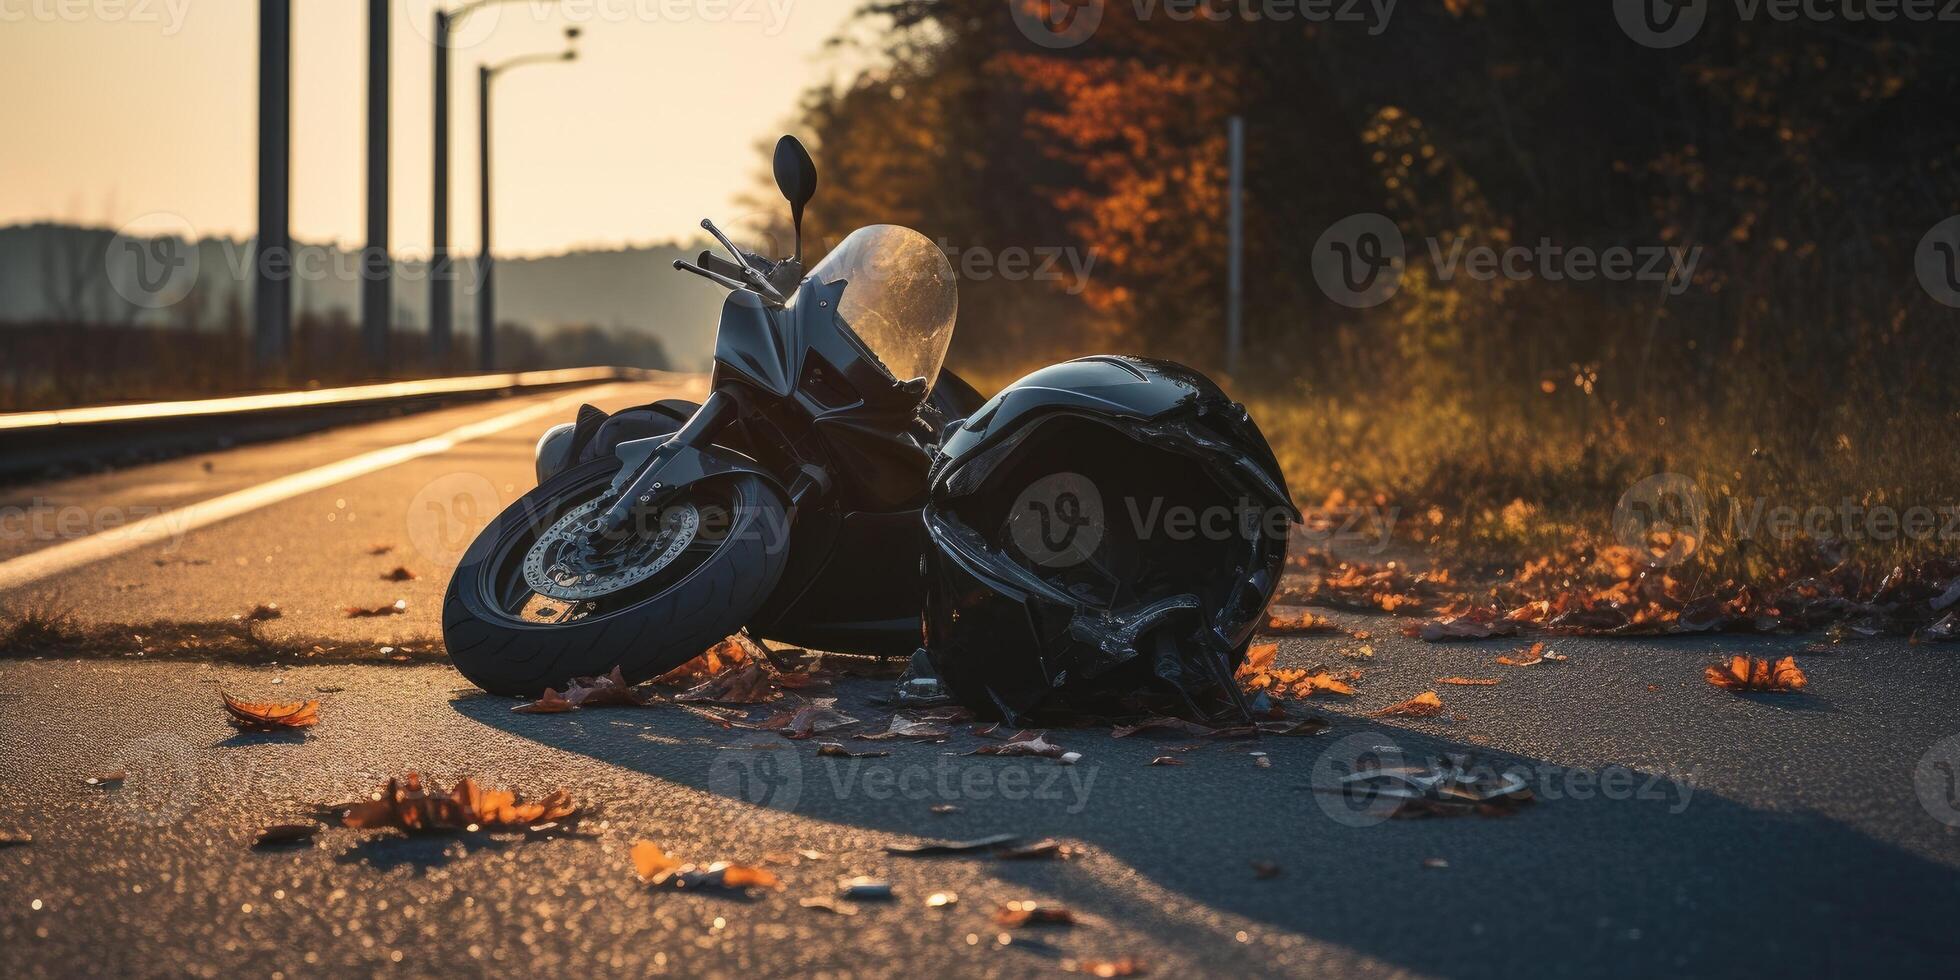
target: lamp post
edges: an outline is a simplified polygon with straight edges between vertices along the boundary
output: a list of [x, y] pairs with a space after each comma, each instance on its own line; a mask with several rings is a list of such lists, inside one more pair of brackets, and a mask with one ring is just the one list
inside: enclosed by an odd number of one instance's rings
[[446, 361], [452, 336], [454, 283], [448, 244], [449, 219], [449, 52], [451, 35], [470, 14], [492, 4], [515, 0], [474, 0], [451, 9], [438, 7], [434, 10], [433, 107], [433, 179], [429, 314], [431, 352], [438, 364]]
[[514, 68], [533, 64], [570, 62], [577, 58], [576, 42], [580, 32], [577, 27], [565, 29], [566, 47], [562, 52], [522, 55], [499, 63], [479, 65], [479, 154], [480, 251], [478, 261], [479, 367], [485, 371], [494, 370], [494, 341], [495, 319], [491, 207], [491, 83], [497, 76]]

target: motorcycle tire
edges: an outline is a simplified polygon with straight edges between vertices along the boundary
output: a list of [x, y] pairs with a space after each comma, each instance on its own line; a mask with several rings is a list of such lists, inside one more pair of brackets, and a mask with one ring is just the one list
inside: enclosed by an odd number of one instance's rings
[[712, 488], [690, 487], [680, 495], [713, 493], [727, 512], [726, 526], [712, 546], [672, 581], [655, 585], [599, 612], [555, 623], [524, 618], [512, 597], [527, 592], [532, 604], [543, 598], [517, 582], [527, 550], [559, 517], [602, 494], [619, 468], [619, 459], [608, 457], [576, 465], [522, 496], [481, 532], [452, 576], [444, 601], [443, 632], [451, 663], [472, 683], [492, 694], [532, 697], [547, 687], [563, 688], [572, 677], [604, 676], [618, 666], [629, 683], [643, 682], [683, 664], [744, 625], [771, 593], [787, 562], [785, 506], [774, 487], [758, 476], [742, 473], [706, 481]]

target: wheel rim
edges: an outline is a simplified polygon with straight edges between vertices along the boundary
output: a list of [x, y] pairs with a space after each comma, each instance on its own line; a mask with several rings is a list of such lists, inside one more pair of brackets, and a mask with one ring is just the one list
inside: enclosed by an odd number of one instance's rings
[[611, 480], [609, 475], [567, 495], [545, 502], [545, 508], [500, 542], [495, 560], [486, 566], [486, 598], [497, 613], [511, 621], [542, 626], [586, 621], [623, 612], [662, 594], [689, 577], [729, 543], [735, 502], [733, 485], [724, 480], [693, 485], [655, 509], [636, 511], [626, 539], [615, 547], [596, 549], [585, 543], [581, 533], [591, 529], [603, 507]]

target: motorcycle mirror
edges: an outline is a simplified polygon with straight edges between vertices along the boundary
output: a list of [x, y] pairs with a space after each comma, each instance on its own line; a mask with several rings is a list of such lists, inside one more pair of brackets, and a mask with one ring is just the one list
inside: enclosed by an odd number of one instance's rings
[[778, 188], [790, 205], [795, 236], [795, 260], [801, 261], [801, 222], [805, 205], [813, 197], [817, 184], [817, 174], [813, 160], [800, 142], [794, 136], [786, 135], [779, 140], [774, 153], [773, 168]]

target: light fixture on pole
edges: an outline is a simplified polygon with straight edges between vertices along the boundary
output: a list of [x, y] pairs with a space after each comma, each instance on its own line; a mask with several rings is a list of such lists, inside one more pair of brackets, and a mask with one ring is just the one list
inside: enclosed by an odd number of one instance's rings
[[[475, 0], [449, 10], [439, 6], [433, 12], [433, 177], [429, 315], [430, 344], [433, 357], [438, 366], [446, 362], [453, 331], [454, 276], [449, 251], [449, 56], [452, 35], [472, 13], [490, 5], [516, 0]], [[537, 0], [543, 5], [554, 0]]]
[[581, 33], [577, 27], [565, 29], [566, 48], [561, 52], [521, 55], [499, 63], [479, 65], [479, 164], [480, 250], [478, 262], [478, 352], [480, 369], [493, 371], [495, 363], [494, 337], [495, 315], [492, 245], [490, 141], [491, 125], [491, 82], [499, 75], [515, 68], [533, 64], [570, 62], [577, 59], [576, 41]]

